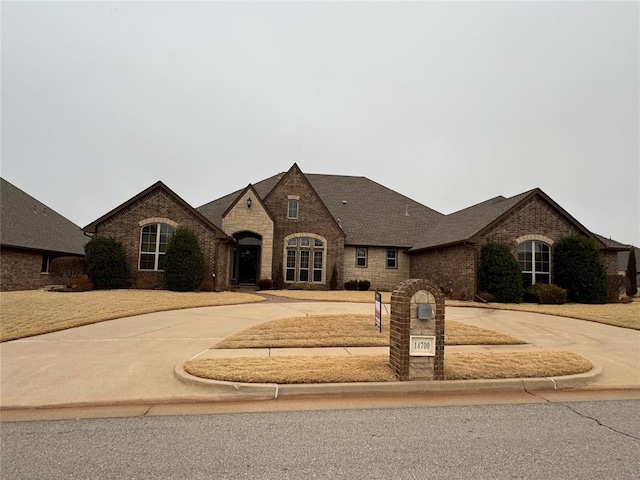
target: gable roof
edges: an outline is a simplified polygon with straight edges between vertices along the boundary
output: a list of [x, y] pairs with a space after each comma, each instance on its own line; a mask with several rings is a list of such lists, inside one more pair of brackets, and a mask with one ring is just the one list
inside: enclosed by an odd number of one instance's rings
[[540, 197], [558, 211], [578, 230], [590, 238], [593, 234], [538, 188], [534, 189], [508, 198], [500, 196], [488, 200], [448, 215], [439, 222], [433, 225], [413, 247], [410, 251], [415, 252], [431, 248], [440, 247], [469, 241], [473, 241], [509, 215], [519, 206], [536, 196]]
[[[239, 195], [234, 199], [226, 210], [222, 213], [221, 217], [223, 218], [227, 216], [230, 212], [238, 203], [244, 196], [247, 192], [251, 192], [254, 198], [262, 207], [266, 213], [269, 218], [274, 221], [271, 213], [264, 204], [263, 199], [257, 192], [254, 188], [250, 183], [245, 189], [243, 189]], [[251, 199], [251, 197], [248, 198]]]
[[0, 219], [0, 245], [51, 252], [79, 255], [84, 255], [84, 245], [89, 239], [83, 233], [79, 226], [59, 214], [44, 204], [4, 179], [0, 178], [0, 204], [1, 208]]
[[195, 209], [162, 182], [158, 181], [143, 191], [88, 225], [83, 228], [84, 232], [95, 233], [98, 225], [123, 210], [134, 204], [147, 195], [154, 191], [159, 189], [163, 191], [197, 218], [215, 232], [217, 238], [221, 238], [228, 239], [229, 237], [223, 232], [221, 228], [214, 224], [207, 218]]
[[[350, 245], [410, 247], [420, 239], [425, 229], [444, 215], [392, 190], [364, 177], [316, 174], [304, 174], [311, 185], [345, 234], [345, 244]], [[244, 190], [239, 190], [201, 206], [197, 209], [214, 223], [221, 224], [222, 215]], [[287, 173], [280, 173], [252, 185], [254, 190], [264, 199]]]

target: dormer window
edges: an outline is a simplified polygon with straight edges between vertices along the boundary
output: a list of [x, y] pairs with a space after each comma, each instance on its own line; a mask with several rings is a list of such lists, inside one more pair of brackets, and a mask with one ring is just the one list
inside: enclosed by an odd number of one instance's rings
[[298, 199], [294, 199], [290, 198], [288, 201], [288, 211], [287, 218], [290, 219], [297, 219], [298, 217]]

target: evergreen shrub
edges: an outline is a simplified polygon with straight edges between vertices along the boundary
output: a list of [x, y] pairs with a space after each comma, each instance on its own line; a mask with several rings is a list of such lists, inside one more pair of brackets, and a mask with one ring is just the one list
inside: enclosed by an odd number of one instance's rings
[[273, 285], [272, 279], [268, 278], [262, 278], [264, 279], [260, 279], [257, 283], [259, 290], [268, 290], [272, 289]]
[[358, 289], [358, 281], [356, 280], [351, 280], [344, 283], [344, 289], [347, 290], [354, 291]]
[[588, 238], [576, 234], [560, 239], [554, 246], [554, 282], [559, 286], [568, 290], [568, 300], [573, 302], [589, 304], [602, 304], [607, 302], [607, 278], [605, 268], [596, 242]]
[[205, 276], [206, 269], [204, 256], [200, 248], [197, 237], [193, 231], [182, 228], [177, 228], [168, 244], [165, 255], [163, 283], [166, 289], [174, 291], [194, 291], [199, 287]]
[[121, 243], [112, 238], [94, 236], [85, 246], [85, 255], [86, 271], [95, 289], [116, 289], [125, 287], [127, 280], [127, 271], [125, 251]]
[[359, 280], [357, 284], [357, 289], [360, 291], [368, 291], [370, 287], [371, 284], [370, 281], [366, 280]]
[[502, 303], [522, 303], [523, 291], [522, 276], [519, 265], [509, 246], [505, 244], [490, 243], [485, 245], [481, 248], [480, 257], [480, 265], [478, 273], [478, 283], [479, 291], [487, 292], [495, 296], [496, 301]]
[[525, 292], [525, 300], [535, 302], [541, 304], [564, 304], [567, 300], [567, 290], [552, 284], [538, 283], [527, 288]]
[[629, 282], [627, 288], [626, 292], [629, 297], [632, 297], [636, 295], [638, 291], [637, 280], [637, 261], [635, 253], [635, 248], [632, 247], [629, 252], [626, 272], [626, 276]]

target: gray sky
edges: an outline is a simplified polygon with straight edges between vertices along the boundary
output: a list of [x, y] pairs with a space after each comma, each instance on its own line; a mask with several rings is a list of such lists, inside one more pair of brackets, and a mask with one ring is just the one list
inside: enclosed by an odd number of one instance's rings
[[83, 227], [160, 179], [195, 207], [289, 168], [296, 161], [304, 172], [365, 176], [441, 212], [449, 213], [498, 195], [511, 196], [538, 186], [590, 230], [625, 243], [640, 245], [640, 80], [639, 3], [585, 2], [390, 2], [333, 2], [59, 3], [1, 2], [1, 176]]

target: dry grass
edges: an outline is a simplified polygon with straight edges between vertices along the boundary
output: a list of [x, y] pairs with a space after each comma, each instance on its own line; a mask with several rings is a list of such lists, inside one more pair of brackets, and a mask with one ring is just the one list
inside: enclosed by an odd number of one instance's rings
[[[235, 382], [292, 384], [303, 383], [378, 382], [391, 382], [396, 380], [390, 368], [388, 355], [374, 355], [370, 356], [332, 357], [287, 357], [207, 359], [190, 361], [184, 366], [187, 372], [198, 377]], [[445, 354], [445, 376], [447, 380], [545, 377], [575, 374], [588, 371], [593, 367], [589, 361], [575, 354], [567, 352], [502, 352], [498, 353], [459, 353]]]
[[75, 292], [70, 293], [37, 291], [0, 292], [0, 341], [6, 341], [124, 317], [154, 312], [199, 307], [248, 303], [262, 301], [261, 297], [255, 295], [229, 292], [212, 293], [176, 292], [148, 290], [111, 290], [107, 291]]
[[[640, 298], [636, 298], [634, 302], [625, 304], [586, 305], [580, 304], [550, 305], [524, 304], [503, 304], [495, 303], [487, 304], [464, 301], [451, 301], [447, 300], [446, 305], [453, 306], [473, 307], [521, 311], [553, 315], [597, 322], [632, 329], [640, 330]], [[338, 301], [364, 303], [374, 303], [374, 291], [363, 292], [357, 291], [306, 291], [282, 290], [260, 292], [271, 295], [313, 301]], [[382, 292], [384, 304], [390, 302], [391, 292]]]
[[[216, 344], [215, 348], [222, 349], [255, 348], [353, 347], [389, 346], [389, 318], [383, 318], [383, 333], [375, 327], [372, 315], [336, 315], [295, 317], [268, 322], [255, 326], [231, 336]], [[447, 321], [445, 331], [445, 345], [496, 345], [523, 344], [520, 340], [489, 330], [452, 321]]]

